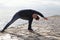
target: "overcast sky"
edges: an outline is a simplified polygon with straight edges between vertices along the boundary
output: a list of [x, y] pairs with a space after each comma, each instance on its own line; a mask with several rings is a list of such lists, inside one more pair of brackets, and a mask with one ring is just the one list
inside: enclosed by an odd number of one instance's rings
[[10, 7], [14, 7], [27, 6], [33, 6], [33, 3], [35, 7], [37, 4], [37, 6], [40, 5], [41, 6], [46, 5], [50, 6], [48, 5], [60, 5], [60, 0], [0, 0], [0, 6], [5, 6]]
[[[3, 14], [10, 13], [8, 12], [12, 13], [22, 9], [33, 9], [38, 11], [44, 14], [45, 15], [60, 15], [60, 0], [0, 0], [0, 13], [1, 11], [0, 15], [2, 13]], [[10, 12], [10, 10], [11, 10], [11, 11]]]

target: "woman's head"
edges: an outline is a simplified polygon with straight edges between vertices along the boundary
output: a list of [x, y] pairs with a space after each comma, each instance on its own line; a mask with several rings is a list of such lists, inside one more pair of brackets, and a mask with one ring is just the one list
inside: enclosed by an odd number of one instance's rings
[[33, 14], [32, 16], [34, 19], [39, 20], [40, 19], [38, 15], [37, 14]]

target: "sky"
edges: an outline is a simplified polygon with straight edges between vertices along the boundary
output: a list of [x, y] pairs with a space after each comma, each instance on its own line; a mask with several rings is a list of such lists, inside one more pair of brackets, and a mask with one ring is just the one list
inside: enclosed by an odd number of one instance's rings
[[[51, 15], [60, 15], [60, 0], [0, 0], [0, 15], [6, 14], [5, 15], [9, 15], [12, 14], [12, 15], [18, 11], [23, 9], [33, 9], [38, 11], [45, 15], [45, 16], [47, 15], [47, 16], [51, 16]], [[8, 14], [8, 13], [10, 13]], [[13, 14], [12, 13], [13, 13]]]

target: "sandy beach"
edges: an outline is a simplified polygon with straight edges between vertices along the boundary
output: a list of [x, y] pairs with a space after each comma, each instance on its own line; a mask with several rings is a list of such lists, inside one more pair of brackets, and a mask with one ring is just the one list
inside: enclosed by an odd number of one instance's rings
[[0, 40], [60, 40], [60, 16], [50, 16], [52, 17], [48, 17], [48, 20], [44, 20], [42, 17], [39, 21], [34, 20], [32, 24], [32, 29], [33, 27], [34, 32], [32, 33], [27, 30], [28, 26], [28, 22], [27, 24], [25, 24], [15, 27], [11, 27], [5, 30], [7, 32], [1, 33], [0, 34]]

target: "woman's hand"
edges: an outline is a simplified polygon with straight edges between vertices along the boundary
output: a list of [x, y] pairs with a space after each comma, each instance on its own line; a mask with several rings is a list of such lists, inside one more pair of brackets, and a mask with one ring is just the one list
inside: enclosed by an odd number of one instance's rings
[[48, 20], [48, 18], [43, 18], [46, 20]]

